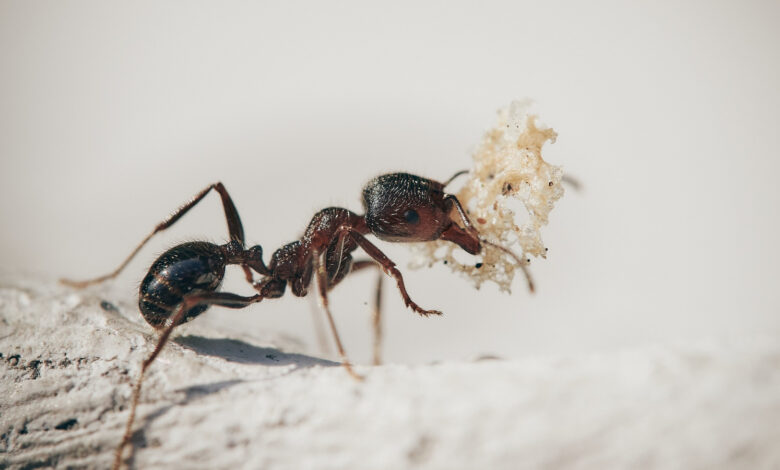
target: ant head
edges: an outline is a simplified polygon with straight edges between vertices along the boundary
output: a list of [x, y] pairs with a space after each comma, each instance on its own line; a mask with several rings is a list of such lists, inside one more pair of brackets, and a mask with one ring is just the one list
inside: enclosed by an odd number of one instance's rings
[[439, 239], [455, 242], [470, 254], [477, 254], [481, 248], [479, 238], [474, 231], [465, 230], [456, 224], [451, 216], [454, 197], [446, 194], [442, 183], [405, 173], [392, 173], [373, 178], [363, 189], [363, 201], [366, 214], [365, 218], [367, 226], [374, 235], [383, 240], [397, 242], [429, 241]]

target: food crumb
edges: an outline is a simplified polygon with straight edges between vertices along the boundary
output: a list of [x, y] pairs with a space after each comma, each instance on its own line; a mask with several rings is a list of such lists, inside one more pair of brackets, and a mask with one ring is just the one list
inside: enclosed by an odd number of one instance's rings
[[[564, 193], [561, 181], [563, 174], [561, 167], [547, 163], [542, 157], [542, 148], [546, 142], [554, 143], [557, 136], [556, 131], [537, 124], [537, 115], [530, 113], [530, 101], [514, 101], [510, 106], [499, 111], [497, 125], [486, 132], [473, 156], [474, 164], [469, 173], [467, 182], [456, 195], [473, 220], [479, 224], [479, 232], [486, 241], [506, 247], [519, 254], [519, 259], [526, 260], [523, 265], [497, 248], [484, 243], [479, 262], [461, 262], [453, 256], [459, 246], [439, 240], [414, 245], [417, 255], [410, 266], [417, 268], [440, 261], [471, 279], [477, 288], [486, 281], [495, 282], [502, 291], [508, 292], [517, 269], [525, 270], [531, 256], [545, 258], [547, 250], [541, 238], [541, 228], [548, 223], [549, 214]], [[518, 219], [507, 203], [519, 199], [528, 216]]]

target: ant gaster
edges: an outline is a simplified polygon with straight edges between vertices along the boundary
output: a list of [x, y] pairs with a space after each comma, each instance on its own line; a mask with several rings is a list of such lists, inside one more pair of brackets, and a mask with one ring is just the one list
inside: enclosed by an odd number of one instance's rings
[[[342, 208], [329, 207], [315, 214], [300, 240], [293, 241], [275, 251], [266, 266], [259, 244], [247, 249], [242, 225], [234, 203], [222, 183], [211, 184], [156, 227], [114, 272], [91, 280], [83, 281], [62, 280], [65, 284], [80, 288], [116, 277], [153, 235], [170, 227], [214, 189], [220, 195], [228, 226], [230, 241], [223, 245], [200, 241], [180, 244], [163, 253], [152, 265], [140, 286], [139, 306], [144, 319], [160, 333], [156, 348], [143, 362], [134, 389], [130, 412], [123, 439], [115, 454], [114, 468], [121, 466], [123, 449], [129, 441], [144, 375], [167, 342], [175, 326], [197, 317], [212, 305], [234, 308], [243, 308], [266, 299], [282, 297], [288, 285], [294, 295], [301, 297], [307, 294], [313, 277], [317, 280], [317, 291], [344, 367], [352, 377], [362, 380], [353, 370], [346, 356], [329, 309], [327, 292], [351, 272], [370, 267], [377, 267], [393, 278], [407, 307], [423, 316], [440, 315], [440, 311], [422, 309], [407, 293], [403, 278], [396, 266], [366, 235], [390, 242], [415, 242], [442, 240], [453, 242], [470, 254], [479, 254], [484, 243], [501, 249], [522, 265], [522, 261], [510, 251], [481, 238], [456, 197], [443, 189], [464, 170], [443, 183], [405, 173], [386, 174], [372, 179], [363, 189], [364, 216]], [[227, 265], [238, 265], [243, 269], [247, 280], [258, 293], [250, 296], [218, 291]], [[377, 288], [375, 311], [375, 362], [378, 362], [380, 282]], [[359, 247], [372, 259], [354, 261], [351, 254]], [[255, 282], [253, 272], [262, 277]], [[534, 289], [529, 277], [529, 288]]]

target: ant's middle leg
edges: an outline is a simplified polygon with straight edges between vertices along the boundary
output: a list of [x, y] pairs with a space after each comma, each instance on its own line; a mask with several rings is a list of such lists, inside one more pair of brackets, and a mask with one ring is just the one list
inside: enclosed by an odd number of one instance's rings
[[[108, 274], [93, 279], [78, 281], [67, 279], [60, 279], [60, 283], [76, 288], [82, 288], [117, 277], [148, 241], [157, 233], [170, 227], [206, 196], [212, 189], [218, 192], [221, 198], [227, 222], [229, 234], [231, 241], [237, 241], [244, 247], [244, 231], [236, 208], [231, 198], [222, 183], [218, 182], [207, 187], [189, 201], [183, 205], [167, 218], [158, 224], [151, 233], [146, 236], [141, 242], [121, 264], [118, 268]], [[248, 267], [243, 267], [248, 281], [252, 282], [251, 273]]]
[[383, 277], [383, 273], [380, 264], [372, 260], [360, 260], [353, 262], [351, 272], [355, 272], [362, 269], [369, 268], [378, 268], [372, 319], [374, 333], [373, 354], [373, 365], [381, 365], [382, 334], [381, 307]]
[[322, 307], [325, 312], [339, 353], [342, 361], [342, 364], [350, 375], [358, 381], [362, 381], [363, 377], [359, 375], [354, 371], [342, 345], [334, 320], [330, 311], [327, 293], [328, 287], [327, 274], [324, 261], [321, 259], [322, 255], [316, 250], [312, 253], [311, 260], [314, 264], [314, 273], [316, 277], [317, 288]]
[[132, 435], [132, 429], [145, 373], [160, 353], [168, 341], [173, 329], [178, 326], [189, 310], [199, 305], [214, 305], [232, 308], [243, 308], [254, 303], [260, 302], [265, 297], [262, 293], [247, 297], [229, 293], [213, 292], [185, 296], [182, 302], [177, 308], [168, 325], [161, 332], [154, 350], [143, 362], [138, 377], [134, 386], [129, 415], [122, 440], [115, 453], [115, 458], [113, 466], [115, 470], [121, 467], [123, 451], [129, 442]]

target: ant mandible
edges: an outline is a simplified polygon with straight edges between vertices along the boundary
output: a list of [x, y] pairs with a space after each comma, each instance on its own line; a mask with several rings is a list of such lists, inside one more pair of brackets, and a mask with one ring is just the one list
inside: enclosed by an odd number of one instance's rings
[[[123, 439], [115, 454], [114, 468], [120, 468], [124, 447], [129, 442], [144, 375], [167, 342], [175, 327], [196, 317], [213, 305], [231, 308], [243, 308], [266, 299], [282, 297], [288, 285], [296, 297], [306, 296], [313, 277], [317, 279], [317, 291], [343, 365], [348, 373], [357, 380], [363, 380], [352, 368], [342, 345], [328, 305], [327, 292], [351, 272], [370, 267], [380, 268], [395, 280], [406, 306], [422, 316], [441, 315], [440, 311], [422, 309], [407, 293], [402, 275], [394, 263], [365, 236], [369, 234], [389, 242], [417, 242], [439, 240], [454, 242], [469, 254], [478, 254], [484, 245], [490, 245], [507, 253], [525, 270], [524, 263], [512, 251], [481, 238], [456, 197], [443, 191], [446, 186], [465, 171], [460, 171], [444, 183], [405, 173], [386, 174], [372, 179], [363, 189], [364, 216], [342, 208], [330, 207], [315, 213], [301, 239], [287, 244], [274, 252], [268, 265], [263, 262], [261, 245], [246, 248], [243, 227], [234, 203], [222, 183], [211, 184], [157, 226], [132, 252], [116, 270], [104, 276], [85, 281], [61, 280], [69, 286], [81, 288], [116, 277], [154, 235], [170, 227], [213, 190], [220, 195], [228, 226], [230, 241], [223, 245], [200, 241], [182, 243], [163, 253], [152, 265], [140, 286], [139, 307], [144, 319], [161, 334], [153, 351], [143, 362], [133, 392], [131, 408]], [[227, 265], [239, 265], [244, 271], [246, 279], [258, 293], [250, 296], [218, 291]], [[379, 314], [381, 281], [377, 287], [375, 311], [375, 363], [377, 358]], [[359, 246], [372, 259], [353, 261], [352, 254]], [[253, 270], [263, 278], [254, 281]], [[534, 286], [528, 276], [530, 290]]]

